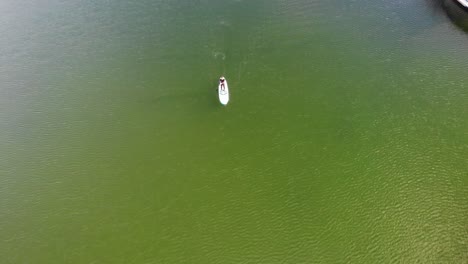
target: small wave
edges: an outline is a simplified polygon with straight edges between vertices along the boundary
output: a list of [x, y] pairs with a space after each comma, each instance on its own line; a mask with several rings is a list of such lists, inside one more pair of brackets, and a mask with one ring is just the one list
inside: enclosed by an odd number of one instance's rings
[[225, 53], [217, 51], [213, 51], [212, 54], [215, 59], [221, 58], [219, 59], [225, 60], [226, 56]]
[[219, 23], [219, 25], [227, 27], [230, 27], [231, 25], [231, 23], [230, 22], [225, 20], [221, 20]]

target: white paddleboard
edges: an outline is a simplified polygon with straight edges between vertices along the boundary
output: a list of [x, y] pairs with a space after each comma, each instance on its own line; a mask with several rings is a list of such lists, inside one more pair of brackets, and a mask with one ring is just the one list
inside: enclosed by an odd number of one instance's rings
[[218, 89], [219, 101], [220, 99], [221, 104], [226, 105], [228, 104], [229, 100], [229, 93], [227, 80], [225, 80], [224, 83], [224, 88], [222, 88], [221, 83], [222, 82], [219, 82]]

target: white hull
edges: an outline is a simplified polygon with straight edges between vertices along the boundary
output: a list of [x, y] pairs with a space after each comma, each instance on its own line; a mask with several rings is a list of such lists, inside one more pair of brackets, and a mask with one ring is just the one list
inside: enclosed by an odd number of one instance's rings
[[468, 0], [456, 0], [456, 1], [466, 8], [468, 8]]
[[221, 83], [219, 83], [218, 87], [218, 91], [219, 99], [220, 103], [224, 105], [227, 105], [229, 101], [229, 93], [227, 80], [225, 80], [224, 83], [224, 88], [221, 87]]

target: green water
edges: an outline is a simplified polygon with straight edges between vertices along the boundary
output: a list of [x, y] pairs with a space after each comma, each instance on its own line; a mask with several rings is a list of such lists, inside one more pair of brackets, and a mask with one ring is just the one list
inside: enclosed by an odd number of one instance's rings
[[[0, 201], [0, 263], [467, 263], [468, 255], [468, 35], [456, 27], [434, 2], [420, 0], [398, 1], [277, 0], [123, 1], [21, 1], [5, 0], [0, 3]], [[232, 99], [227, 107], [220, 106], [215, 89], [220, 75], [227, 76]]]

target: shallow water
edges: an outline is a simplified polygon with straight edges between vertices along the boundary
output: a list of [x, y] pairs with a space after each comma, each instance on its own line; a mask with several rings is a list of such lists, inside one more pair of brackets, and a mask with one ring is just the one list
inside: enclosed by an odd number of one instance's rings
[[[439, 6], [424, 0], [396, 1], [265, 1], [164, 1], [88, 1], [70, 2], [56, 1], [22, 2], [7, 0], [0, 3], [0, 206], [0, 253], [4, 263], [453, 263], [468, 262], [468, 93], [467, 78], [468, 35], [453, 25]], [[221, 107], [216, 97], [217, 78], [226, 75], [232, 97], [228, 107]]]

